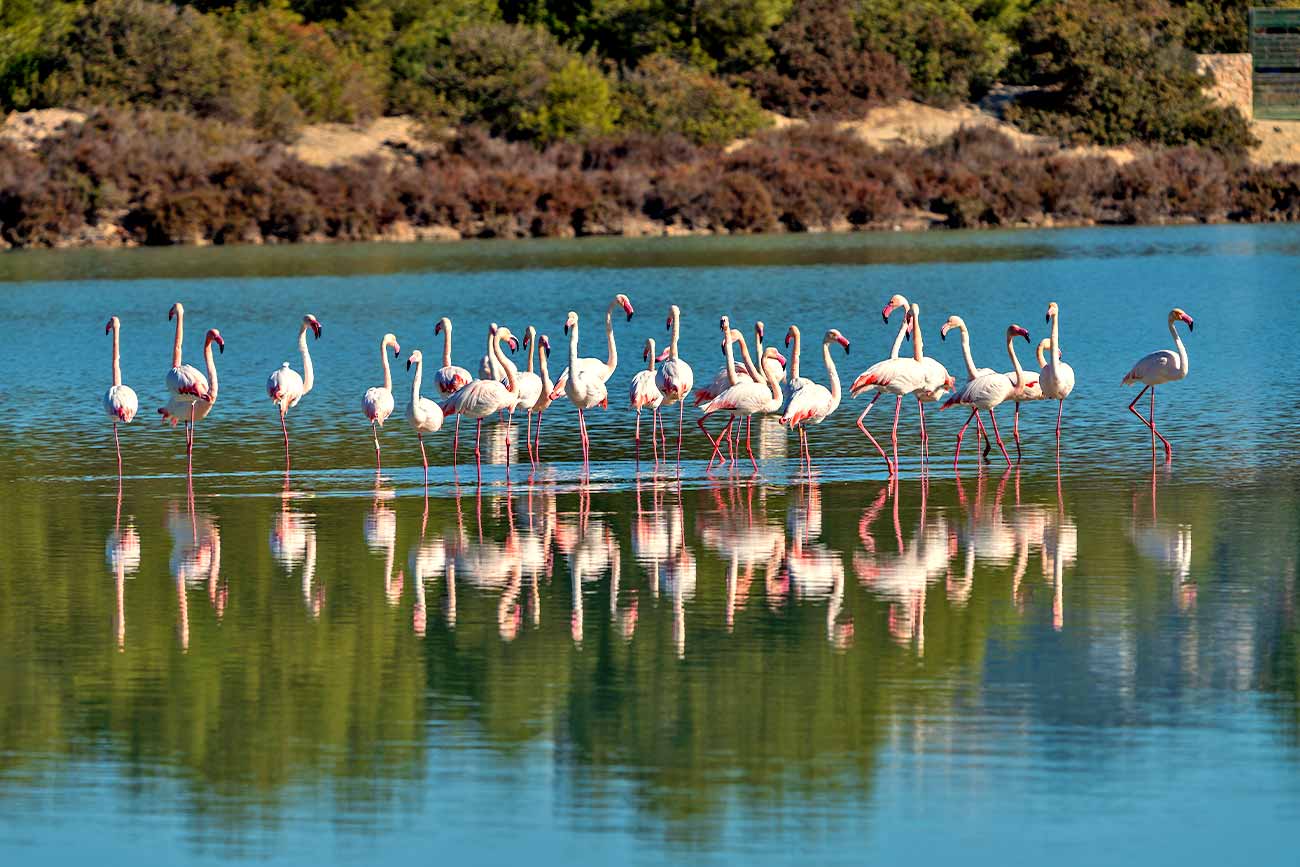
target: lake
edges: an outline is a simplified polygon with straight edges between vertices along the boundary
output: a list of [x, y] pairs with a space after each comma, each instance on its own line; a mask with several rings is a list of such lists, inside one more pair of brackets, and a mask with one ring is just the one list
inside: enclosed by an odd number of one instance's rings
[[[1193, 863], [1287, 863], [1300, 808], [1300, 649], [1296, 627], [1300, 510], [1300, 408], [1283, 394], [1298, 360], [1300, 228], [1238, 226], [928, 234], [37, 252], [0, 255], [0, 680], [0, 853], [15, 864], [393, 863], [431, 854], [468, 863], [853, 863], [916, 860]], [[925, 350], [963, 380], [960, 342], [937, 334], [950, 312], [967, 320], [977, 365], [1009, 368], [1001, 335], [1012, 321], [1042, 338], [1047, 302], [1060, 303], [1061, 344], [1078, 377], [1056, 455], [1054, 403], [1023, 407], [1024, 462], [978, 468], [968, 444], [959, 475], [950, 462], [963, 411], [927, 412], [933, 461], [922, 473], [914, 406], [904, 406], [898, 485], [853, 423], [866, 401], [850, 399], [811, 435], [816, 474], [800, 473], [795, 440], [768, 418], [753, 429], [759, 465], [705, 471], [710, 448], [689, 413], [682, 470], [635, 456], [626, 391], [648, 336], [663, 345], [668, 304], [683, 308], [682, 354], [704, 381], [720, 366], [719, 315], [746, 331], [760, 318], [774, 346], [792, 321], [805, 333], [803, 374], [825, 383], [819, 336], [836, 326], [853, 344], [834, 358], [845, 381], [887, 354], [899, 321], [882, 324], [879, 310], [895, 291], [920, 304]], [[465, 442], [453, 468], [449, 428], [428, 437], [429, 485], [404, 417], [411, 375], [395, 361], [396, 412], [381, 434], [385, 466], [378, 476], [360, 395], [381, 380], [378, 342], [386, 330], [436, 363], [438, 316], [454, 319], [456, 363], [477, 371], [490, 321], [547, 333], [564, 368], [566, 311], [580, 313], [582, 353], [604, 357], [601, 317], [615, 292], [629, 295], [637, 315], [614, 319], [621, 352], [608, 410], [588, 412], [594, 463], [583, 477], [575, 412], [561, 401], [546, 413], [541, 468], [529, 473], [520, 417], [508, 475], [504, 424], [485, 424], [482, 485]], [[221, 329], [220, 398], [197, 430], [192, 485], [186, 482], [184, 435], [161, 422], [175, 300], [186, 304], [186, 361], [200, 365], [204, 329]], [[1189, 379], [1159, 389], [1158, 424], [1174, 445], [1173, 466], [1155, 465], [1120, 378], [1144, 352], [1172, 346], [1164, 317], [1176, 305], [1195, 316]], [[311, 348], [317, 386], [289, 415], [294, 471], [285, 479], [279, 420], [263, 384], [285, 359], [298, 369], [297, 324], [310, 311], [324, 324]], [[107, 317], [120, 316], [124, 381], [140, 393], [140, 416], [120, 431], [125, 469], [120, 487], [101, 396], [110, 382]], [[891, 404], [867, 417], [887, 442]]]

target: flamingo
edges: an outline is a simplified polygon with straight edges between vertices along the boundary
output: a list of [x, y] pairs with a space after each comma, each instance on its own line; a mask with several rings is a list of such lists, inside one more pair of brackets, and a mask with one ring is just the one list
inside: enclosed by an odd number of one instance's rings
[[[175, 333], [171, 368], [168, 372], [165, 379], [168, 390], [172, 396], [167, 407], [178, 409], [177, 414], [188, 405], [189, 409], [194, 410], [193, 404], [200, 400], [209, 401], [209, 385], [204, 375], [191, 365], [182, 363], [183, 320], [184, 308], [180, 302], [176, 302], [169, 310], [168, 318], [175, 321]], [[187, 457], [192, 453], [192, 430], [195, 413], [189, 411], [186, 426]]]
[[[1194, 330], [1194, 319], [1180, 308], [1174, 308], [1169, 312], [1167, 320], [1168, 328], [1173, 338], [1177, 351], [1158, 350], [1147, 355], [1138, 361], [1122, 380], [1124, 386], [1140, 380], [1145, 386], [1129, 405], [1129, 410], [1150, 429], [1152, 436], [1151, 444], [1153, 463], [1156, 456], [1155, 440], [1158, 436], [1164, 447], [1167, 463], [1172, 462], [1172, 449], [1168, 440], [1157, 431], [1154, 420], [1155, 414], [1155, 389], [1156, 385], [1183, 380], [1188, 372], [1188, 353], [1175, 327], [1178, 321], [1186, 322], [1190, 331]], [[1136, 403], [1149, 388], [1151, 392], [1149, 419], [1143, 418], [1136, 408]]]
[[[434, 373], [434, 380], [439, 393], [444, 397], [448, 397], [472, 381], [472, 376], [467, 369], [452, 364], [452, 324], [450, 318], [442, 317], [435, 327], [435, 336], [441, 332], [444, 336], [443, 366]], [[453, 463], [455, 463], [458, 451], [459, 417], [457, 417], [453, 448]]]
[[1008, 327], [1006, 334], [1007, 351], [1014, 368], [1014, 375], [998, 373], [985, 374], [970, 381], [955, 393], [941, 406], [941, 410], [957, 404], [972, 407], [972, 413], [958, 433], [954, 470], [960, 457], [961, 440], [972, 418], [976, 421], [978, 430], [983, 428], [979, 416], [981, 410], [988, 412], [995, 434], [996, 441], [1009, 467], [1011, 462], [1001, 439], [994, 412], [995, 408], [1027, 385], [1027, 379], [1015, 353], [1013, 339], [1019, 335], [1028, 342], [1030, 338], [1026, 330], [1015, 324]]
[[414, 364], [415, 372], [412, 382], [411, 399], [406, 408], [406, 419], [417, 434], [423, 462], [425, 483], [427, 487], [428, 463], [423, 438], [424, 433], [434, 433], [441, 429], [444, 419], [442, 410], [437, 403], [420, 395], [422, 376], [422, 352], [417, 349], [409, 354], [406, 364], [407, 370]]
[[400, 348], [396, 336], [387, 332], [381, 339], [380, 349], [384, 380], [383, 385], [369, 388], [364, 394], [362, 402], [363, 411], [371, 423], [376, 455], [377, 472], [382, 470], [380, 446], [377, 432], [394, 410], [394, 400], [392, 392], [392, 378], [386, 351], [391, 345], [395, 358], [400, 357]]
[[174, 427], [179, 422], [185, 422], [187, 429], [187, 472], [192, 472], [192, 457], [195, 423], [206, 418], [211, 411], [217, 398], [219, 385], [212, 348], [215, 343], [219, 351], [224, 355], [224, 341], [219, 331], [215, 328], [210, 330], [205, 334], [204, 353], [206, 372], [206, 377], [194, 371], [202, 379], [205, 397], [197, 401], [190, 399], [188, 395], [174, 395], [167, 404], [158, 409], [158, 413]]
[[[1017, 463], [1021, 460], [1022, 455], [1019, 431], [1019, 407], [1022, 402], [1031, 402], [1043, 400], [1043, 396], [1040, 381], [1032, 380], [1010, 398], [1015, 404], [1013, 431], [1013, 436], [1017, 450]], [[1046, 365], [1045, 354], [1050, 348], [1051, 338], [1047, 337], [1040, 340], [1035, 353], [1040, 371]], [[984, 456], [987, 457], [990, 446], [986, 438], [985, 443]], [[1063, 356], [1063, 349], [1058, 347], [1059, 352]]]
[[[498, 412], [512, 409], [517, 401], [517, 387], [514, 366], [506, 363], [501, 353], [499, 342], [506, 341], [513, 352], [517, 349], [517, 341], [507, 327], [492, 326], [489, 330], [489, 351], [496, 356], [496, 362], [502, 365], [506, 379], [505, 383], [492, 379], [480, 379], [472, 381], [443, 402], [442, 409], [445, 415], [462, 415], [477, 420], [475, 454], [478, 479], [481, 483], [481, 442], [482, 420]], [[507, 428], [506, 441], [506, 466], [509, 473], [509, 431]]]
[[1046, 365], [1040, 370], [1039, 381], [1044, 399], [1058, 399], [1058, 414], [1056, 430], [1057, 449], [1059, 453], [1062, 412], [1064, 401], [1073, 390], [1075, 383], [1075, 375], [1073, 369], [1067, 364], [1061, 361], [1061, 355], [1059, 349], [1059, 309], [1056, 302], [1051, 302], [1047, 307], [1046, 321], [1051, 323], [1051, 354]]
[[138, 398], [133, 389], [123, 384], [120, 367], [119, 342], [120, 321], [117, 316], [111, 316], [107, 323], [105, 333], [112, 333], [112, 384], [105, 393], [103, 399], [104, 410], [113, 424], [119, 480], [122, 474], [122, 463], [118, 433], [118, 423], [130, 423], [135, 416], [138, 408]]
[[301, 376], [290, 368], [289, 362], [285, 361], [267, 380], [267, 396], [278, 405], [284, 440], [287, 473], [290, 463], [289, 441], [285, 417], [288, 409], [297, 405], [303, 396], [312, 390], [314, 383], [314, 375], [306, 337], [306, 333], [309, 328], [313, 331], [315, 339], [319, 339], [321, 334], [321, 324], [313, 314], [307, 314], [302, 318], [298, 338], [299, 348], [302, 356], [303, 372]]
[[656, 421], [658, 417], [658, 411], [665, 398], [656, 383], [657, 379], [655, 345], [653, 338], [649, 338], [646, 342], [643, 357], [648, 364], [647, 369], [639, 371], [634, 375], [629, 386], [629, 401], [637, 416], [635, 435], [636, 456], [639, 464], [640, 428], [642, 409], [649, 407], [652, 411], [652, 428], [651, 437], [656, 465], [658, 461], [658, 441], [656, 437]]
[[819, 424], [831, 413], [837, 409], [841, 400], [841, 391], [838, 373], [829, 348], [832, 342], [839, 343], [849, 353], [851, 344], [838, 330], [833, 328], [827, 331], [823, 340], [823, 358], [831, 383], [829, 389], [819, 384], [798, 376], [801, 337], [797, 326], [791, 325], [787, 333], [786, 341], [787, 345], [793, 340], [793, 351], [790, 380], [791, 391], [784, 413], [778, 422], [798, 430], [810, 473], [812, 467], [806, 425]]
[[526, 371], [516, 371], [518, 397], [514, 409], [526, 411], [526, 441], [531, 465], [536, 468], [537, 460], [533, 451], [532, 415], [544, 389], [544, 384], [540, 376], [534, 372], [534, 359], [537, 349], [537, 331], [533, 325], [526, 326], [523, 345], [528, 352], [527, 360], [528, 364]]
[[[719, 368], [710, 382], [694, 391], [694, 405], [701, 406], [735, 384], [726, 366]], [[763, 376], [754, 369], [752, 363], [748, 365], [741, 363], [732, 365], [731, 369], [738, 378], [761, 383]], [[762, 342], [764, 335], [764, 322], [756, 321], [755, 326], [756, 351], [761, 359], [762, 353]], [[723, 315], [720, 323], [723, 334], [728, 335], [732, 332], [729, 316]], [[786, 375], [783, 369], [777, 381], [784, 382]]]
[[[704, 413], [698, 421], [700, 428], [708, 436], [703, 422], [713, 414], [723, 411], [729, 411], [730, 419], [716, 441], [710, 438], [717, 453], [723, 433], [734, 427], [735, 418], [740, 414], [752, 418], [754, 414], [775, 412], [780, 408], [783, 398], [780, 384], [769, 362], [777, 362], [782, 359], [776, 348], [768, 347], [760, 360], [762, 365], [761, 369], [766, 381], [765, 386], [753, 381], [738, 381], [702, 407]], [[732, 342], [739, 342], [748, 367], [753, 365], [742, 335], [735, 331], [723, 343], [729, 367], [733, 359], [731, 347]], [[757, 464], [752, 449], [751, 437], [747, 436], [746, 445], [754, 470], [757, 471]]]
[[576, 368], [572, 359], [570, 365], [560, 376], [559, 383], [564, 384], [573, 371], [579, 367], [584, 369], [588, 375], [598, 377], [601, 383], [607, 382], [617, 367], [617, 351], [613, 328], [613, 311], [620, 306], [626, 314], [626, 320], [630, 322], [634, 314], [634, 308], [626, 295], [619, 292], [609, 304], [605, 317], [605, 323], [608, 351], [608, 360], [603, 362], [595, 358], [576, 358]]
[[677, 464], [680, 469], [680, 457], [683, 432], [685, 401], [693, 386], [693, 371], [689, 364], [680, 358], [678, 348], [680, 329], [680, 308], [676, 305], [671, 305], [667, 322], [667, 326], [672, 335], [670, 344], [657, 360], [662, 362], [654, 382], [663, 396], [662, 405], [667, 406], [676, 403], [679, 407], [679, 427]]
[[[925, 423], [924, 404], [939, 401], [947, 391], [954, 387], [955, 380], [943, 365], [935, 359], [924, 355], [923, 350], [923, 336], [919, 325], [920, 309], [918, 304], [912, 302], [911, 309], [913, 317], [913, 342], [914, 358], [921, 370], [923, 379], [922, 384], [912, 393], [918, 400], [922, 454], [922, 461], [928, 461], [928, 436]], [[897, 411], [895, 421], [895, 432], [897, 425]]]
[[551, 348], [548, 336], [543, 334], [538, 338], [538, 363], [542, 385], [542, 389], [536, 401], [530, 411], [535, 411], [538, 415], [536, 430], [534, 434], [533, 451], [536, 465], [540, 465], [540, 438], [543, 415], [553, 402], [552, 393], [555, 387], [549, 375], [548, 364]]
[[[608, 407], [608, 397], [605, 381], [594, 366], [583, 364], [578, 355], [578, 316], [576, 312], [568, 311], [564, 329], [569, 338], [569, 366], [551, 393], [552, 399], [556, 398], [562, 390], [578, 410], [579, 424], [582, 447], [584, 468], [589, 470], [590, 443], [584, 414], [586, 410], [596, 406]], [[613, 336], [610, 330], [610, 349], [614, 349]], [[607, 327], [611, 321], [607, 314]]]
[[[856, 397], [869, 391], [877, 392], [857, 420], [857, 426], [872, 443], [886, 462], [891, 476], [895, 473], [896, 456], [893, 462], [864, 424], [864, 419], [882, 393], [895, 394], [901, 407], [901, 397], [912, 390], [916, 371], [913, 359], [898, 357], [902, 342], [912, 329], [912, 318], [905, 313], [903, 322], [893, 342], [889, 358], [872, 365], [856, 377], [850, 388], [851, 396]], [[905, 297], [896, 294], [890, 298], [882, 313], [882, 318], [886, 324], [893, 309], [900, 308], [910, 312], [910, 307]]]

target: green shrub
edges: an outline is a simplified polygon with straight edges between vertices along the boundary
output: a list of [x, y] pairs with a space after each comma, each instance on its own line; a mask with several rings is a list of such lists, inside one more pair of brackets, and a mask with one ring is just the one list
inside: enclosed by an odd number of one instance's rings
[[563, 139], [583, 139], [609, 133], [614, 127], [617, 110], [608, 81], [600, 72], [578, 58], [572, 58], [551, 76], [542, 93], [540, 107], [535, 111], [523, 111], [520, 120], [521, 130], [531, 132], [531, 136], [545, 142]]
[[1186, 16], [1163, 0], [1054, 0], [1034, 10], [1022, 29], [1020, 66], [1027, 81], [1045, 88], [1030, 98], [1010, 107], [1010, 116], [1025, 128], [1075, 140], [1114, 145], [1137, 141], [1170, 145], [1203, 144], [1223, 152], [1241, 153], [1255, 142], [1237, 109], [1217, 107], [1202, 92], [1207, 79], [1196, 71], [1194, 57], [1181, 42]]
[[40, 83], [57, 61], [56, 47], [71, 28], [77, 13], [77, 7], [69, 3], [38, 4], [30, 1], [0, 3], [0, 107], [6, 110], [30, 108], [38, 102]]
[[243, 45], [227, 38], [214, 20], [192, 9], [138, 0], [99, 0], [83, 7], [53, 52], [56, 59], [48, 77], [40, 84], [38, 102], [43, 105], [78, 106], [130, 105], [191, 112], [197, 115], [235, 121], [249, 120], [255, 110], [256, 74]]
[[751, 133], [771, 123], [750, 93], [731, 87], [703, 71], [685, 66], [663, 55], [655, 55], [644, 59], [638, 67], [625, 73], [620, 89], [622, 123], [627, 129], [659, 135], [676, 134], [698, 144], [721, 145]]

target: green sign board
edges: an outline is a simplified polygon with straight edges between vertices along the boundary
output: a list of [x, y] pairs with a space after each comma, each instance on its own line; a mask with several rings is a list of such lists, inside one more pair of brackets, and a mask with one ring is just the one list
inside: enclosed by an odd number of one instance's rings
[[1250, 47], [1252, 58], [1253, 108], [1256, 119], [1273, 120], [1300, 120], [1300, 9], [1280, 8], [1251, 8], [1249, 17]]

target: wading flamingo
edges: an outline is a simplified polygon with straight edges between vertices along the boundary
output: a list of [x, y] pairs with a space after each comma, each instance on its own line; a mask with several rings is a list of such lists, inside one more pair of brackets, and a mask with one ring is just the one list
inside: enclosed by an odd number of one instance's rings
[[568, 368], [560, 374], [558, 384], [563, 385], [574, 369], [581, 368], [590, 376], [594, 376], [604, 383], [612, 376], [617, 366], [617, 350], [613, 327], [613, 311], [620, 306], [626, 315], [626, 320], [630, 322], [634, 314], [634, 308], [626, 295], [619, 292], [609, 304], [605, 317], [605, 326], [607, 341], [607, 362], [594, 358], [578, 358], [575, 365], [572, 359]]
[[1047, 307], [1046, 321], [1051, 324], [1051, 352], [1046, 365], [1040, 370], [1039, 383], [1044, 399], [1058, 399], [1058, 415], [1056, 429], [1056, 437], [1058, 453], [1060, 445], [1061, 419], [1063, 412], [1063, 402], [1073, 390], [1075, 383], [1074, 370], [1060, 359], [1059, 328], [1059, 309], [1056, 302], [1051, 302]]
[[[1126, 385], [1140, 381], [1145, 385], [1128, 407], [1150, 430], [1152, 437], [1151, 443], [1153, 463], [1156, 456], [1155, 439], [1159, 438], [1165, 449], [1166, 463], [1172, 462], [1172, 449], [1168, 440], [1158, 432], [1155, 423], [1155, 386], [1184, 379], [1188, 372], [1188, 353], [1175, 327], [1178, 321], [1186, 322], [1190, 331], [1194, 330], [1194, 319], [1180, 308], [1174, 308], [1168, 314], [1167, 323], [1177, 351], [1159, 350], [1142, 357], [1123, 378], [1122, 384]], [[1151, 392], [1149, 418], [1143, 418], [1136, 408], [1136, 403], [1149, 388]]]
[[679, 406], [679, 427], [677, 461], [679, 468], [683, 430], [685, 401], [693, 386], [693, 371], [689, 364], [679, 357], [678, 347], [681, 311], [677, 305], [671, 305], [667, 322], [667, 326], [671, 333], [671, 342], [658, 359], [662, 363], [656, 376], [655, 384], [663, 395], [663, 406], [669, 406], [675, 403]]
[[779, 423], [798, 430], [802, 449], [802, 458], [806, 460], [810, 475], [812, 470], [811, 457], [806, 426], [818, 424], [838, 408], [841, 401], [841, 391], [838, 373], [829, 348], [832, 342], [839, 343], [848, 355], [851, 343], [836, 329], [830, 329], [825, 335], [823, 341], [823, 358], [831, 384], [829, 389], [809, 379], [798, 377], [801, 335], [797, 326], [791, 325], [786, 336], [787, 346], [793, 339], [793, 353], [790, 371], [790, 395]]
[[[723, 434], [734, 427], [736, 416], [751, 418], [755, 414], [776, 412], [781, 406], [783, 395], [773, 365], [781, 361], [781, 354], [774, 348], [768, 347], [760, 361], [765, 381], [762, 385], [753, 381], [740, 380], [703, 406], [703, 414], [697, 423], [708, 437], [704, 422], [715, 413], [728, 411], [730, 419], [716, 440], [711, 437], [715, 453], [719, 453]], [[723, 341], [724, 350], [730, 365], [732, 361], [731, 343], [736, 342], [740, 344], [747, 366], [753, 366], [742, 334], [733, 331], [731, 338]], [[752, 438], [747, 434], [746, 446], [753, 468], [757, 472], [757, 464], [752, 449]]]
[[1028, 381], [1015, 353], [1013, 338], [1019, 336], [1030, 341], [1028, 331], [1015, 324], [1008, 327], [1006, 334], [1006, 347], [1014, 368], [1014, 374], [992, 373], [978, 377], [966, 383], [942, 405], [941, 410], [957, 404], [972, 407], [971, 416], [958, 432], [954, 468], [956, 468], [960, 456], [961, 440], [971, 419], [975, 419], [978, 429], [983, 429], [979, 414], [981, 410], [988, 412], [993, 428], [997, 444], [1009, 467], [1012, 463], [1000, 437], [994, 409], [1026, 386]]
[[[1017, 450], [1017, 464], [1021, 459], [1022, 455], [1019, 431], [1019, 422], [1020, 404], [1024, 402], [1032, 402], [1044, 400], [1040, 382], [1032, 378], [1024, 387], [1014, 394], [1010, 399], [1015, 402], [1013, 430], [1013, 436]], [[1039, 371], [1046, 365], [1045, 354], [1049, 350], [1051, 342], [1050, 336], [1040, 340], [1036, 349], [1036, 355]], [[987, 457], [991, 445], [986, 438], [983, 456]], [[1063, 357], [1064, 351], [1058, 346], [1058, 350]]]
[[313, 331], [315, 339], [319, 339], [321, 335], [321, 325], [314, 315], [308, 313], [302, 319], [299, 331], [298, 342], [303, 364], [303, 372], [301, 376], [290, 368], [288, 360], [267, 379], [267, 396], [278, 405], [284, 440], [286, 464], [286, 473], [290, 465], [289, 441], [285, 416], [288, 409], [297, 405], [303, 396], [312, 390], [314, 383], [314, 374], [306, 337], [306, 333], [309, 328]]
[[411, 398], [406, 409], [406, 420], [416, 432], [421, 451], [425, 482], [427, 487], [428, 463], [423, 438], [424, 433], [435, 433], [441, 429], [444, 419], [443, 413], [438, 404], [428, 398], [421, 397], [420, 391], [422, 378], [422, 352], [417, 349], [408, 354], [406, 365], [408, 372], [414, 363], [415, 371], [413, 379]]
[[[913, 341], [914, 359], [921, 369], [923, 379], [922, 383], [913, 393], [918, 402], [923, 463], [928, 461], [928, 435], [925, 423], [924, 404], [939, 401], [955, 384], [955, 380], [948, 372], [945, 366], [933, 358], [925, 356], [923, 350], [924, 345], [923, 336], [920, 326], [920, 309], [918, 304], [912, 302], [911, 309], [913, 320]], [[898, 419], [896, 413], [894, 429], [896, 433]]]
[[[734, 384], [726, 366], [719, 368], [710, 382], [694, 390], [694, 404], [700, 407]], [[753, 367], [752, 363], [734, 363], [731, 369], [737, 377], [762, 384], [764, 376]], [[762, 357], [762, 342], [764, 335], [764, 323], [758, 320], [755, 324], [755, 338], [758, 355]], [[723, 315], [720, 323], [723, 334], [728, 335], [732, 333], [729, 316]], [[783, 382], [787, 376], [783, 369], [779, 374], [778, 381]]]
[[391, 346], [395, 358], [400, 358], [400, 348], [396, 336], [387, 332], [382, 338], [380, 348], [383, 373], [383, 385], [369, 388], [364, 394], [361, 408], [371, 423], [376, 455], [377, 472], [382, 470], [380, 446], [377, 432], [394, 410], [394, 398], [392, 392], [392, 379], [386, 350]]
[[195, 402], [209, 400], [209, 385], [204, 375], [191, 365], [182, 363], [183, 324], [184, 308], [180, 302], [176, 302], [169, 310], [168, 318], [175, 321], [175, 333], [171, 367], [166, 376], [166, 385], [172, 397], [165, 408], [176, 411], [174, 415], [164, 414], [175, 425], [177, 416], [186, 423], [187, 456], [192, 450], [192, 423], [196, 417], [196, 412], [180, 412], [187, 405], [193, 411]]
[[[888, 358], [872, 365], [856, 377], [850, 388], [851, 396], [856, 397], [869, 391], [876, 392], [858, 419], [856, 424], [885, 460], [891, 476], [896, 472], [896, 456], [893, 462], [864, 424], [864, 419], [880, 395], [886, 393], [895, 395], [900, 406], [902, 395], [910, 393], [919, 377], [913, 359], [899, 357], [901, 344], [912, 328], [912, 317], [905, 313], [903, 322], [895, 338]], [[896, 294], [892, 296], [882, 312], [882, 318], [886, 324], [893, 309], [901, 308], [910, 312], [910, 307], [905, 297]]]
[[538, 418], [532, 447], [534, 455], [535, 465], [540, 465], [540, 437], [543, 414], [553, 402], [552, 393], [556, 387], [549, 375], [548, 364], [551, 348], [548, 336], [543, 334], [538, 338], [538, 364], [542, 385], [542, 389], [531, 411], [537, 412]]
[[[517, 401], [517, 386], [513, 364], [506, 364], [499, 345], [502, 341], [507, 342], [512, 352], [517, 349], [518, 343], [508, 328], [492, 326], [489, 330], [489, 351], [496, 356], [495, 360], [505, 372], [506, 382], [484, 379], [474, 380], [442, 403], [443, 415], [461, 415], [477, 420], [475, 451], [477, 476], [481, 483], [481, 442], [482, 420], [498, 412], [512, 410]], [[507, 427], [506, 438], [506, 466], [508, 475], [510, 463], [510, 433]]]
[[658, 441], [656, 437], [656, 426], [658, 418], [658, 411], [665, 398], [656, 383], [657, 379], [655, 345], [653, 338], [648, 338], [642, 355], [649, 367], [639, 371], [633, 376], [629, 386], [629, 403], [636, 413], [635, 443], [636, 459], [639, 464], [640, 429], [642, 410], [649, 407], [652, 411], [652, 426], [651, 437], [655, 462], [658, 463]]
[[186, 423], [187, 453], [187, 472], [192, 473], [192, 458], [195, 423], [206, 418], [211, 411], [217, 398], [219, 386], [212, 346], [216, 344], [220, 352], [224, 354], [224, 340], [217, 329], [210, 329], [205, 335], [204, 354], [207, 375], [203, 379], [206, 397], [202, 400], [194, 401], [186, 396], [174, 395], [165, 406], [158, 409], [159, 414], [174, 427], [179, 422]]
[[527, 371], [516, 371], [517, 397], [515, 409], [526, 412], [526, 444], [531, 466], [536, 467], [538, 462], [533, 449], [532, 415], [544, 389], [544, 385], [540, 376], [534, 372], [534, 358], [537, 351], [537, 332], [535, 326], [529, 325], [524, 332], [523, 345], [527, 352]]
[[[450, 318], [442, 317], [435, 327], [435, 335], [442, 333], [444, 337], [443, 366], [434, 373], [434, 380], [439, 394], [446, 397], [451, 395], [472, 381], [472, 376], [467, 369], [452, 364], [452, 324]], [[457, 416], [453, 448], [453, 464], [455, 464], [458, 450], [459, 418]]]
[[[568, 311], [564, 329], [569, 338], [569, 368], [561, 378], [551, 393], [551, 399], [557, 398], [562, 390], [578, 410], [579, 426], [582, 448], [584, 469], [589, 469], [590, 445], [584, 411], [596, 406], [608, 408], [608, 396], [605, 383], [594, 366], [582, 364], [583, 359], [578, 358], [578, 316], [576, 312]], [[611, 330], [610, 345], [612, 350], [614, 345]]]
[[120, 367], [119, 342], [120, 321], [117, 316], [111, 316], [107, 323], [105, 333], [112, 333], [112, 384], [104, 394], [103, 405], [106, 413], [113, 424], [115, 446], [117, 457], [119, 480], [122, 474], [122, 463], [118, 433], [118, 423], [130, 423], [136, 414], [138, 407], [138, 399], [133, 389], [123, 384]]

